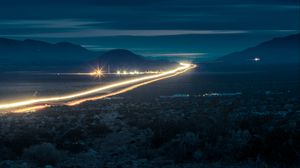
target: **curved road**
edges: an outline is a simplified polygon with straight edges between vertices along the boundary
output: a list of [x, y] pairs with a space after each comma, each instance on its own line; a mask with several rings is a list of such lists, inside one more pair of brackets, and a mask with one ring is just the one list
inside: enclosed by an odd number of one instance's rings
[[[34, 111], [45, 108], [50, 106], [48, 104], [60, 103], [71, 106], [79, 104], [86, 101], [90, 101], [100, 99], [107, 97], [112, 96], [123, 93], [144, 85], [157, 81], [176, 76], [196, 67], [196, 65], [192, 64], [184, 63], [180, 63], [180, 66], [174, 69], [158, 74], [141, 77], [114, 83], [106, 86], [102, 86], [97, 88], [76, 93], [72, 94], [52, 97], [39, 98], [35, 99], [30, 99], [22, 101], [0, 104], [0, 110], [8, 112], [21, 112]], [[123, 87], [127, 86], [126, 88], [103, 95], [95, 97], [84, 98], [82, 97], [90, 96], [97, 93], [101, 91]], [[71, 101], [66, 103], [61, 102]]]

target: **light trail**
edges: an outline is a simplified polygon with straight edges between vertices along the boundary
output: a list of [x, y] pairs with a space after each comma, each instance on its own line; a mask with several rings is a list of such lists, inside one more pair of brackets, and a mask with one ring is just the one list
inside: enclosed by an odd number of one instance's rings
[[52, 106], [50, 105], [47, 104], [43, 105], [39, 105], [27, 107], [14, 110], [10, 111], [13, 113], [17, 113], [30, 112], [34, 112], [47, 108]]
[[185, 69], [184, 71], [178, 72], [174, 74], [167, 76], [155, 79], [141, 83], [136, 84], [129, 87], [127, 87], [123, 89], [113, 92], [99, 96], [87, 98], [83, 98], [78, 100], [70, 101], [72, 102], [65, 103], [65, 105], [72, 106], [78, 105], [85, 102], [89, 101], [93, 101], [106, 98], [109, 97], [124, 93], [134, 89], [142, 86], [145, 85], [158, 81], [169, 78], [176, 76], [185, 72], [189, 70], [190, 69]]
[[[168, 71], [158, 74], [142, 77], [137, 78], [124, 81], [118, 82], [105, 86], [76, 93], [68, 95], [63, 96], [49, 97], [36, 99], [32, 99], [23, 101], [10, 103], [6, 104], [0, 104], [0, 109], [3, 110], [15, 108], [20, 108], [28, 106], [32, 106], [35, 105], [39, 103], [45, 103], [54, 102], [65, 101], [82, 97], [97, 93], [101, 91], [107, 90], [132, 84], [134, 84], [140, 82], [144, 82], [136, 85], [138, 85], [139, 86], [135, 86], [138, 87], [144, 84], [151, 83], [150, 81], [156, 81], [162, 78], [167, 78], [168, 76], [172, 77], [185, 72], [188, 70], [196, 67], [196, 65], [192, 64], [184, 63], [180, 63], [180, 66], [172, 70]], [[127, 92], [126, 91], [126, 89], [123, 89], [121, 93]], [[135, 88], [134, 85], [130, 87]], [[147, 80], [151, 80], [147, 82], [145, 82]], [[113, 94], [115, 92], [113, 92], [109, 94]], [[72, 105], [72, 103], [69, 104]], [[104, 96], [106, 95], [101, 95]]]

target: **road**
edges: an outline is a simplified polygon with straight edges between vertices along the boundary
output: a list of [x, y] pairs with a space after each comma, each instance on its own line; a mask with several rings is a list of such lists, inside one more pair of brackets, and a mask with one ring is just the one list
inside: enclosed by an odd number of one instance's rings
[[[52, 97], [47, 97], [34, 99], [30, 99], [22, 101], [5, 103], [0, 105], [0, 110], [7, 112], [22, 112], [35, 111], [51, 106], [51, 104], [69, 105], [70, 106], [77, 105], [83, 102], [101, 99], [119, 94], [123, 93], [144, 85], [161, 80], [179, 75], [187, 71], [196, 67], [196, 65], [192, 64], [185, 63], [181, 63], [178, 67], [158, 74], [145, 76], [119, 82], [113, 83], [109, 85], [103, 86], [93, 89], [87, 90], [80, 92], [72, 94]], [[114, 89], [123, 88], [121, 87], [126, 87], [126, 88], [96, 97], [90, 97], [86, 98], [87, 96], [91, 96], [103, 91]]]

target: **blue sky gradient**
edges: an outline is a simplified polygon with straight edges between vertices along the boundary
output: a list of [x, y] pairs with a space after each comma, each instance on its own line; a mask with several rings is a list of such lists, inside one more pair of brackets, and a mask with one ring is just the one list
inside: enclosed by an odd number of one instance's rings
[[108, 1], [96, 0], [28, 0], [24, 1], [14, 0], [0, 0], [0, 37], [19, 39], [29, 38], [51, 42], [66, 41], [77, 43], [94, 50], [121, 48], [129, 49], [148, 56], [178, 59], [186, 59], [208, 61], [231, 52], [245, 48], [275, 37], [298, 33], [300, 25], [300, 13], [299, 0], [200, 0], [112, 0]]

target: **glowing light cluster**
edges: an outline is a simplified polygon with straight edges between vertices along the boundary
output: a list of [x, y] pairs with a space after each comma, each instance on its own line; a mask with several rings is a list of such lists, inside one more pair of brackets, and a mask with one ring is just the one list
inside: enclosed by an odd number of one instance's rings
[[84, 102], [89, 101], [93, 101], [106, 98], [109, 97], [124, 93], [134, 89], [151, 83], [165, 79], [173, 77], [183, 73], [191, 69], [196, 67], [196, 65], [192, 65], [191, 67], [183, 70], [184, 71], [179, 71], [173, 74], [166, 76], [165, 76], [151, 80], [140, 83], [133, 85], [130, 86], [117, 91], [116, 91], [102, 95], [94, 97], [92, 97], [84, 98], [68, 102], [64, 104], [68, 106], [73, 106], [78, 105]]
[[[119, 82], [113, 83], [109, 85], [96, 88], [72, 94], [53, 97], [49, 97], [33, 99], [30, 99], [22, 101], [0, 104], [0, 110], [10, 109], [17, 108], [28, 108], [43, 104], [51, 104], [58, 103], [64, 101], [72, 100], [98, 93], [102, 91], [111, 89], [125, 86], [132, 85], [131, 87], [135, 88], [134, 84], [135, 85], [139, 85], [135, 87], [137, 87], [150, 82], [153, 81], [161, 80], [166, 78], [178, 75], [196, 67], [196, 65], [185, 63], [180, 63], [180, 66], [174, 69], [157, 74], [146, 76], [136, 78]], [[125, 92], [132, 89], [126, 89], [128, 90], [123, 90], [121, 93]], [[35, 110], [41, 108], [43, 108], [38, 106], [38, 108], [33, 109]]]
[[257, 62], [261, 60], [261, 59], [257, 57], [253, 59], [256, 63]]
[[90, 75], [95, 77], [99, 78], [103, 76], [104, 76], [104, 72], [103, 72], [102, 68], [97, 67], [94, 71], [90, 73]]
[[115, 72], [117, 73], [115, 74], [120, 75], [135, 75], [150, 74], [155, 74], [164, 73], [161, 71], [136, 71], [138, 70], [131, 71], [123, 70], [119, 70]]

